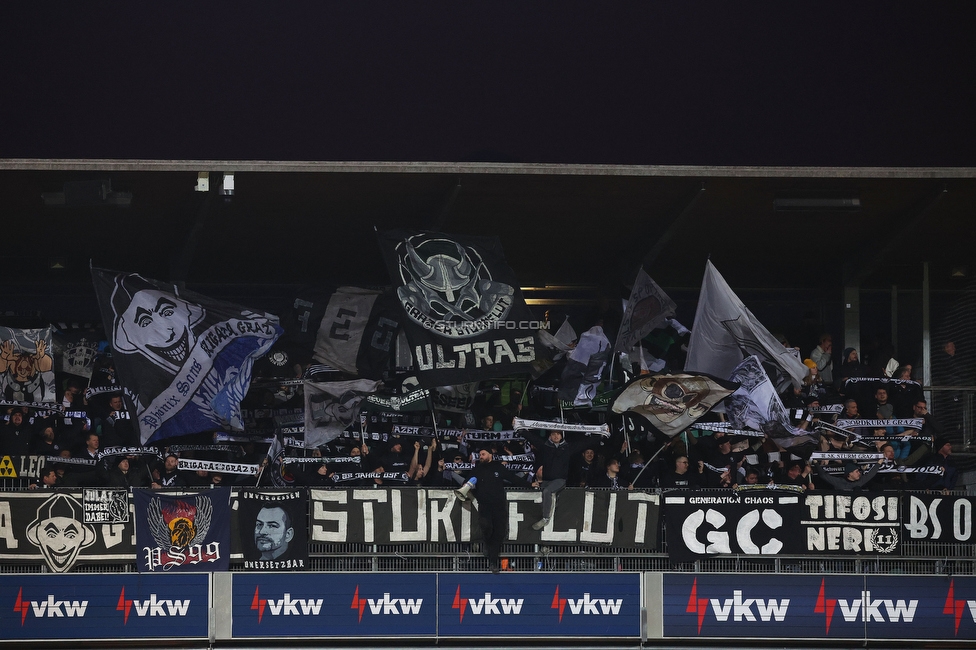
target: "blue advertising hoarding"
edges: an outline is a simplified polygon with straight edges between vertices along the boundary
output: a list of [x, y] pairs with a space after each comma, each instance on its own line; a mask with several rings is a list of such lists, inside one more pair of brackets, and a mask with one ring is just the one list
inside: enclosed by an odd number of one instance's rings
[[58, 639], [93, 640], [135, 638], [160, 639], [209, 638], [210, 577], [206, 574], [160, 575], [119, 574], [81, 575], [12, 575], [0, 575], [0, 640], [37, 640]]
[[976, 639], [976, 578], [968, 576], [851, 576], [847, 575], [665, 574], [663, 584], [663, 628], [665, 637], [703, 637], [789, 639], [801, 637], [811, 639]]
[[494, 575], [482, 573], [462, 573], [458, 574], [440, 574], [438, 592], [438, 635], [442, 637], [530, 637], [639, 637], [641, 626], [641, 602], [640, 573], [595, 574], [517, 573]]
[[268, 637], [395, 637], [401, 636], [432, 637], [436, 635], [436, 574], [375, 574], [235, 573], [233, 577], [232, 600], [233, 638]]

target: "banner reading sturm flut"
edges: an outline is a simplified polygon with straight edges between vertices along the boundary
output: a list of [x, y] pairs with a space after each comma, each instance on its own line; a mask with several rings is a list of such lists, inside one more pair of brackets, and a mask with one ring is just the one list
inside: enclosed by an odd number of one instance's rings
[[277, 317], [206, 297], [133, 274], [118, 273], [92, 268], [92, 274], [106, 332], [115, 353], [114, 361], [121, 383], [134, 394], [138, 402], [129, 409], [137, 414], [136, 421], [143, 444], [174, 436], [210, 430], [224, 426], [243, 430], [240, 403], [249, 386], [253, 361], [269, 350], [282, 331]]
[[418, 379], [423, 387], [453, 385], [528, 370], [530, 363], [535, 359], [533, 317], [525, 303], [513, 272], [507, 265], [498, 238], [460, 236], [416, 231], [396, 230], [383, 233], [378, 238], [396, 290], [398, 301], [405, 314], [403, 322], [415, 361]]
[[230, 500], [231, 492], [229, 488], [216, 488], [203, 492], [181, 496], [172, 496], [147, 490], [134, 490], [136, 530], [136, 555], [138, 570], [142, 572], [176, 572], [191, 571], [195, 572], [228, 571], [230, 551]]

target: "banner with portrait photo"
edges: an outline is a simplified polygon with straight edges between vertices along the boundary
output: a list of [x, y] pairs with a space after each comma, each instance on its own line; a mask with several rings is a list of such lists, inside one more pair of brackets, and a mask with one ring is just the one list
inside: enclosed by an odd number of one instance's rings
[[231, 551], [230, 514], [231, 488], [214, 488], [203, 492], [178, 496], [139, 489], [133, 491], [136, 527], [136, 559], [139, 572], [205, 572], [229, 570], [229, 560]]
[[277, 317], [204, 296], [134, 274], [119, 273], [92, 268], [96, 293], [120, 383], [131, 391], [129, 411], [136, 414], [135, 420], [143, 445], [176, 436], [228, 427], [235, 430], [244, 430], [239, 404], [249, 388], [253, 362], [269, 350], [282, 331]]
[[53, 350], [53, 336], [51, 327], [36, 329], [19, 329], [0, 326], [0, 399], [6, 405], [24, 404], [29, 406], [39, 403], [56, 402]]
[[272, 571], [305, 570], [309, 569], [307, 516], [308, 510], [308, 492], [304, 489], [274, 490], [241, 489], [237, 493], [237, 518], [238, 524], [235, 528], [239, 534], [245, 569], [256, 571]]
[[411, 230], [394, 230], [380, 234], [379, 241], [402, 313], [402, 322], [411, 348], [418, 379], [423, 387], [447, 386], [528, 371], [535, 356], [535, 331], [532, 313], [526, 305], [514, 274], [507, 264], [497, 237], [461, 236]]
[[0, 495], [0, 561], [11, 563], [45, 563], [50, 573], [68, 573], [78, 564], [131, 562], [135, 552], [132, 521], [103, 520], [104, 523], [85, 523], [99, 517], [86, 516], [86, 511], [91, 509], [81, 491], [38, 491], [20, 493], [8, 492]]

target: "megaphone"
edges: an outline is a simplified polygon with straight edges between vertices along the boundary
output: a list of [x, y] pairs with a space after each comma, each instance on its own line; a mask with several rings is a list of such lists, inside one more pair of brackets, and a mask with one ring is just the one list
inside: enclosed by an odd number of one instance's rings
[[469, 493], [474, 489], [477, 482], [477, 478], [472, 477], [461, 487], [455, 490], [454, 492], [458, 500], [465, 503], [473, 497]]

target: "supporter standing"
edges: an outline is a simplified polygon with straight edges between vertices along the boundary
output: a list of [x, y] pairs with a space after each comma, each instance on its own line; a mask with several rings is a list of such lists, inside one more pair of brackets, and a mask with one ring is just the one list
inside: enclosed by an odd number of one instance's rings
[[821, 382], [826, 385], [831, 385], [833, 381], [832, 335], [826, 333], [821, 335], [819, 344], [812, 350], [809, 357], [814, 363], [818, 371]]
[[505, 482], [515, 485], [525, 485], [524, 481], [494, 458], [490, 450], [486, 448], [479, 451], [477, 464], [473, 472], [473, 477], [476, 481], [475, 488], [475, 496], [478, 502], [478, 517], [490, 569], [494, 574], [500, 571], [500, 550], [508, 532], [508, 521], [507, 502], [504, 489]]

